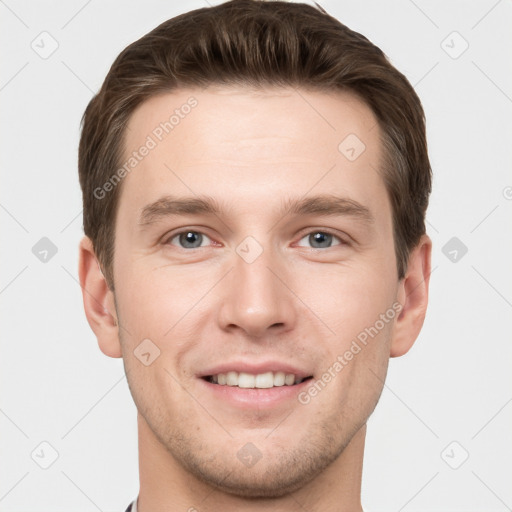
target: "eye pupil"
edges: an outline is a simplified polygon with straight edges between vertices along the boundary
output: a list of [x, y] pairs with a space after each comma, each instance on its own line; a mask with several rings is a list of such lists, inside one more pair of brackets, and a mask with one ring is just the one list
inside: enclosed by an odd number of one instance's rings
[[[332, 235], [328, 233], [318, 232], [313, 235], [309, 235], [312, 237], [312, 242], [321, 244], [321, 247], [325, 247], [326, 243], [328, 247], [330, 242], [330, 237], [332, 237]], [[317, 248], [319, 247], [314, 247]]]
[[[200, 246], [201, 244], [202, 239], [202, 235], [196, 232], [190, 231], [189, 232], [185, 232], [180, 235], [180, 243], [186, 247], [190, 247], [191, 246], [186, 245], [190, 243], [196, 247]], [[198, 245], [197, 241], [199, 241]]]

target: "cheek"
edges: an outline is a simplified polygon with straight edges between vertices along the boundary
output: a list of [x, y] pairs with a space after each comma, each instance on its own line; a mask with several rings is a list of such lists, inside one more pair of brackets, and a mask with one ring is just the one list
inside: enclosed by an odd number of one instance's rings
[[207, 289], [208, 283], [197, 276], [192, 282], [176, 269], [154, 268], [140, 264], [125, 268], [125, 273], [121, 276], [120, 285], [117, 289], [119, 312], [125, 322], [128, 332], [135, 338], [146, 337], [153, 338], [162, 342], [171, 337], [174, 331], [182, 326], [179, 322], [183, 321], [188, 313], [199, 308], [197, 302]]
[[125, 359], [125, 363], [130, 391], [137, 408], [145, 419], [152, 425], [154, 433], [161, 430], [160, 424], [164, 422], [171, 424], [170, 412], [178, 416], [180, 410], [186, 411], [190, 404], [183, 395], [178, 382], [179, 377], [173, 369], [166, 364], [165, 347], [160, 357], [147, 367], [131, 354]]
[[335, 383], [330, 392], [325, 395], [325, 400], [332, 400], [337, 404], [343, 403], [346, 407], [355, 409], [362, 404], [371, 409], [380, 395], [388, 364], [391, 337], [397, 312], [392, 308], [395, 298], [396, 285], [390, 273], [385, 274], [377, 265], [361, 268], [339, 269], [324, 278], [318, 275], [316, 281], [323, 291], [317, 303], [317, 314], [332, 330], [325, 342], [326, 356], [323, 360], [326, 381], [332, 378]]
[[391, 321], [382, 325], [378, 324], [374, 321], [366, 327], [353, 329], [353, 336], [340, 337], [336, 346], [332, 350], [330, 359], [325, 368], [325, 372], [321, 379], [328, 378], [327, 374], [334, 374], [333, 383], [330, 394], [325, 394], [325, 400], [332, 403], [334, 408], [341, 405], [345, 413], [356, 418], [360, 416], [367, 417], [375, 406], [382, 391], [388, 367], [390, 342], [393, 325]]
[[309, 304], [313, 305], [312, 310], [335, 332], [330, 334], [338, 341], [341, 349], [345, 343], [355, 337], [363, 330], [373, 325], [392, 305], [395, 298], [397, 284], [393, 282], [389, 272], [385, 271], [377, 265], [367, 265], [358, 267], [337, 267], [326, 273], [320, 269], [315, 273], [310, 273], [306, 283], [315, 283], [315, 289], [303, 285], [300, 292], [303, 297], [309, 297]]

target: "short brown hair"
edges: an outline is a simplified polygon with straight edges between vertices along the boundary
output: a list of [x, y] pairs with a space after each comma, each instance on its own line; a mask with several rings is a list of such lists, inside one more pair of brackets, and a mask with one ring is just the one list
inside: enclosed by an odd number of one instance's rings
[[322, 9], [305, 4], [281, 1], [231, 0], [220, 5], [194, 10], [170, 19], [124, 49], [113, 63], [100, 90], [89, 103], [83, 115], [79, 154], [79, 175], [83, 196], [83, 232], [90, 238], [109, 287], [114, 290], [112, 261], [114, 252], [115, 219], [122, 183], [115, 187], [101, 200], [93, 192], [105, 184], [119, 166], [123, 156], [125, 129], [132, 113], [144, 101], [157, 94], [187, 87], [206, 87], [211, 84], [298, 87], [325, 92], [343, 90], [355, 93], [372, 109], [380, 124], [385, 160], [380, 170], [392, 205], [394, 240], [399, 280], [404, 277], [410, 252], [425, 232], [425, 215], [431, 190], [432, 175], [427, 150], [424, 113], [420, 100], [406, 77], [393, 67], [383, 52], [362, 35], [349, 29]]

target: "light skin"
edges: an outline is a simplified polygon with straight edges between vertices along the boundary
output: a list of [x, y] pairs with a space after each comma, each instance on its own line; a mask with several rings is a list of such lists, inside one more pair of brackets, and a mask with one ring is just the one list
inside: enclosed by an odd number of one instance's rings
[[[398, 280], [391, 207], [379, 169], [382, 149], [376, 117], [364, 103], [351, 94], [270, 88], [257, 92], [249, 88], [218, 86], [200, 90], [181, 90], [151, 98], [133, 113], [126, 136], [127, 154], [141, 146], [157, 125], [194, 95], [199, 104], [124, 178], [116, 220], [114, 268], [115, 296], [108, 288], [87, 236], [80, 243], [79, 273], [87, 319], [105, 355], [123, 358], [129, 384], [138, 412], [140, 490], [138, 504], [139, 512], [196, 511], [361, 511], [360, 492], [366, 423], [381, 394], [390, 358], [407, 353], [421, 330], [427, 309], [431, 242], [425, 234], [410, 255], [406, 276]], [[238, 403], [225, 399], [200, 377], [207, 368], [233, 361], [256, 362], [269, 360], [288, 363], [314, 377], [299, 388], [307, 391], [351, 346], [352, 342], [398, 302], [402, 310], [380, 330], [306, 405], [295, 395], [269, 406], [259, 402]], [[169, 194], [175, 198], [209, 196], [219, 204], [219, 212], [163, 216], [141, 225], [143, 208]], [[310, 198], [321, 194], [345, 198], [350, 206], [337, 215], [293, 213], [282, 208], [286, 201]], [[337, 147], [348, 134], [356, 134], [367, 148], [352, 162]], [[159, 348], [161, 354], [147, 367], [133, 353], [145, 338]], [[240, 459], [240, 450], [251, 442], [261, 457], [251, 468]], [[254, 255], [259, 246], [263, 250], [251, 263], [241, 256], [240, 246]], [[240, 245], [248, 236], [258, 244]], [[196, 233], [189, 238], [177, 236], [183, 231]]]

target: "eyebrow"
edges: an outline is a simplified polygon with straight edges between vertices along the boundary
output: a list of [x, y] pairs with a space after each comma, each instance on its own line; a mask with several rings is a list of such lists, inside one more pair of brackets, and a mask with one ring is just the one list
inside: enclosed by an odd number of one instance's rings
[[[375, 220], [370, 210], [365, 206], [354, 200], [329, 194], [323, 194], [298, 199], [290, 198], [282, 201], [280, 215], [283, 216], [288, 214], [297, 215], [350, 216], [369, 224], [373, 224]], [[143, 207], [137, 224], [143, 228], [170, 216], [189, 215], [217, 215], [223, 212], [219, 203], [213, 198], [209, 196], [181, 197], [166, 195]]]

